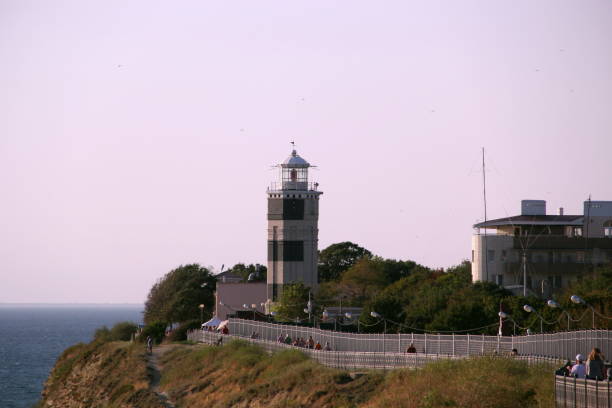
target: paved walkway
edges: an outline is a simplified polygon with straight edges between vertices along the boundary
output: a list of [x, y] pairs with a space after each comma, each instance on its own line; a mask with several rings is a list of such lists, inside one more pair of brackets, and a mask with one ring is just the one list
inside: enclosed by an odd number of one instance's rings
[[162, 404], [166, 408], [175, 408], [175, 406], [166, 393], [159, 390], [159, 384], [161, 377], [159, 366], [159, 358], [164, 354], [177, 346], [174, 344], [155, 346], [152, 354], [146, 354], [147, 368], [150, 380], [150, 388], [159, 398]]

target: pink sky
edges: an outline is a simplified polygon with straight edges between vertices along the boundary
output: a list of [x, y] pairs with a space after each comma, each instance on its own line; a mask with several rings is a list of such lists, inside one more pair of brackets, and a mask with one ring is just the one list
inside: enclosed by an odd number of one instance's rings
[[194, 262], [214, 266], [266, 261], [266, 186], [277, 177], [270, 167], [290, 154], [289, 141], [295, 140], [300, 154], [319, 168], [311, 173], [322, 189], [319, 248], [349, 239], [384, 257], [414, 260], [432, 267], [447, 267], [470, 257], [472, 224], [482, 218], [480, 148], [487, 149], [489, 219], [517, 214], [523, 198], [547, 200], [550, 213], [563, 206], [568, 214], [580, 212], [589, 193], [596, 200], [612, 200], [612, 2], [606, 1], [340, 1], [50, 1], [0, 0], [0, 267], [0, 302], [143, 302], [152, 283], [175, 266]]

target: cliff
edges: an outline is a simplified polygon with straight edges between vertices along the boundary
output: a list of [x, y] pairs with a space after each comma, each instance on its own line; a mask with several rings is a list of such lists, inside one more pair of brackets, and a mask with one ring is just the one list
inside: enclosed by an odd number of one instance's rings
[[166, 407], [150, 386], [151, 376], [146, 364], [144, 346], [138, 344], [134, 345], [124, 342], [114, 342], [108, 343], [94, 342], [89, 344], [79, 344], [66, 349], [56, 363], [45, 384], [38, 407], [53, 408], [82, 408], [86, 407], [125, 408], [161, 408]]
[[81, 407], [132, 408], [183, 407], [194, 408], [217, 407], [257, 408], [262, 407], [448, 407], [553, 407], [551, 367], [529, 367], [523, 362], [502, 358], [489, 357], [460, 361], [440, 361], [420, 370], [371, 371], [358, 375], [321, 366], [296, 350], [289, 350], [270, 356], [260, 349], [242, 342], [233, 342], [221, 347], [175, 344], [158, 347], [152, 356], [147, 356], [142, 345], [114, 342], [75, 346], [65, 351], [58, 361], [45, 386], [39, 407]]

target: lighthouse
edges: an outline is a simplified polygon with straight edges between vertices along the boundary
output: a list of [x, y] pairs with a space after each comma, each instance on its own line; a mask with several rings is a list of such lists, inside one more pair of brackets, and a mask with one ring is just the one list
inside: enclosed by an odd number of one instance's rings
[[270, 301], [278, 301], [284, 285], [301, 282], [307, 286], [316, 289], [318, 282], [317, 270], [318, 254], [318, 228], [319, 198], [322, 192], [318, 190], [318, 183], [309, 181], [308, 176], [308, 171], [311, 166], [305, 159], [299, 156], [294, 146], [290, 156], [277, 166], [279, 173], [279, 179], [272, 183], [267, 192], [268, 198], [268, 221], [267, 296]]

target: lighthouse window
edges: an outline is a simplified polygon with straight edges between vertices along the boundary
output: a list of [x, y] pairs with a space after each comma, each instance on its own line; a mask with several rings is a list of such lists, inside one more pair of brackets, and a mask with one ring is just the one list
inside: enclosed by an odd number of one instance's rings
[[304, 250], [303, 241], [281, 241], [282, 249], [282, 257], [283, 261], [288, 262], [302, 262], [304, 257]]
[[283, 220], [300, 220], [304, 219], [304, 199], [283, 199]]

